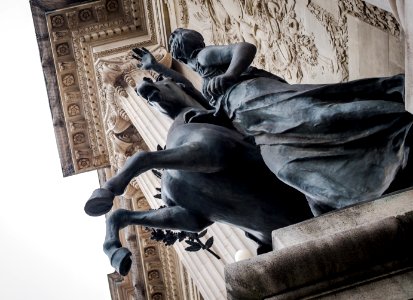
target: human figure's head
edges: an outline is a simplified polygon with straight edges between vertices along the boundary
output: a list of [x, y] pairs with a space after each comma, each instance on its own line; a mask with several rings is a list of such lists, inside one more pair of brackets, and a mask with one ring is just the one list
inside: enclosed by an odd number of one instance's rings
[[199, 51], [203, 49], [205, 45], [203, 37], [200, 33], [194, 30], [186, 29], [182, 28], [178, 28], [172, 32], [169, 41], [169, 50], [173, 57], [174, 58], [184, 63], [186, 63], [197, 55]]

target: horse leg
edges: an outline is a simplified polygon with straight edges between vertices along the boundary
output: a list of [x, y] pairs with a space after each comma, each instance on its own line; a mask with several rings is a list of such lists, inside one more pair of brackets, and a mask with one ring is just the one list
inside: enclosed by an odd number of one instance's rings
[[212, 224], [212, 222], [179, 206], [175, 206], [149, 211], [132, 211], [121, 209], [114, 211], [106, 221], [106, 235], [103, 247], [105, 254], [109, 257], [111, 264], [121, 275], [125, 276], [129, 271], [132, 262], [130, 257], [132, 253], [126, 248], [122, 247], [119, 237], [119, 230], [129, 225], [138, 225], [166, 229], [172, 229], [197, 232]]
[[123, 193], [129, 183], [133, 178], [150, 169], [155, 168], [176, 169], [188, 171], [212, 173], [219, 171], [223, 166], [222, 155], [217, 151], [213, 152], [208, 150], [202, 143], [195, 142], [191, 142], [178, 147], [161, 151], [147, 152], [138, 152], [128, 159], [122, 169], [114, 176], [105, 183], [103, 187], [94, 191], [85, 206], [85, 212], [91, 216], [99, 216], [109, 212], [112, 206], [114, 197]]

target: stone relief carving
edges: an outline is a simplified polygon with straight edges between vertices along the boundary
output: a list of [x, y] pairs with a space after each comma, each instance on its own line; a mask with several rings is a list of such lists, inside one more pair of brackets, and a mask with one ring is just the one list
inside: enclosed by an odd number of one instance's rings
[[189, 19], [188, 8], [185, 0], [179, 0], [178, 3], [179, 7], [180, 21], [183, 27], [184, 25], [184, 27], [188, 26], [189, 22]]
[[78, 159], [84, 158], [89, 156], [90, 154], [90, 150], [85, 148], [86, 149], [80, 150], [76, 150], [75, 153], [75, 157]]
[[68, 61], [64, 62], [58, 62], [58, 65], [59, 69], [61, 72], [70, 70], [74, 70], [76, 67], [76, 63], [73, 61]]
[[57, 42], [63, 39], [68, 38], [69, 34], [69, 31], [67, 30], [63, 30], [61, 31], [55, 31], [52, 33], [53, 41], [56, 42]]
[[[246, 41], [255, 45], [258, 51], [254, 62], [256, 66], [277, 74], [289, 81], [299, 83], [307, 75], [306, 81], [319, 78], [324, 74], [335, 74], [336, 78], [344, 81], [348, 79], [348, 60], [347, 47], [348, 39], [346, 14], [350, 14], [362, 20], [395, 36], [400, 36], [400, 30], [397, 21], [391, 14], [366, 3], [361, 0], [334, 0], [338, 7], [339, 14], [337, 18], [313, 1], [309, 0], [306, 4], [293, 0], [284, 1], [276, 0], [256, 0], [252, 1], [238, 0], [187, 0], [191, 14], [189, 28], [195, 23], [195, 28], [202, 28], [204, 36], [213, 44], [227, 44], [239, 41]], [[309, 27], [305, 30], [301, 18], [303, 4], [307, 8], [308, 12], [314, 15], [324, 28], [335, 57], [326, 57], [322, 55], [316, 45], [316, 37]], [[297, 16], [297, 8], [298, 4], [301, 15]]]
[[348, 41], [347, 14], [350, 14], [373, 26], [381, 29], [395, 36], [400, 37], [400, 28], [395, 18], [388, 12], [379, 9], [360, 0], [351, 1], [347, 0], [338, 0], [337, 5], [338, 3], [339, 14], [337, 19], [330, 13], [313, 1], [309, 1], [307, 5], [308, 9], [327, 30], [326, 31], [329, 36], [330, 42], [333, 46], [337, 59], [337, 63], [342, 76], [342, 80], [344, 81], [348, 80], [349, 75], [348, 66], [348, 58], [347, 47]]
[[51, 18], [51, 23], [53, 28], [60, 28], [64, 26], [65, 25], [65, 21], [64, 16], [60, 15], [56, 15]]
[[[328, 12], [323, 8], [316, 4], [312, 1], [309, 1], [307, 7], [310, 11], [322, 25], [323, 27], [327, 29], [326, 32], [328, 35], [330, 43], [335, 51], [337, 67], [336, 71], [341, 73], [342, 80], [344, 81], [348, 80], [349, 75], [348, 66], [348, 56], [347, 49], [348, 37], [346, 19], [342, 17], [340, 17], [337, 21], [332, 14]], [[340, 15], [342, 16], [346, 12], [340, 8]]]
[[62, 84], [63, 82], [64, 87], [69, 87], [74, 85], [75, 83], [75, 78], [73, 74], [67, 74], [65, 75], [64, 75], [62, 79]]
[[108, 12], [105, 6], [106, 5], [99, 5], [95, 7], [96, 15], [99, 22], [103, 22], [107, 21]]
[[83, 9], [79, 10], [78, 17], [81, 22], [88, 22], [93, 20], [94, 18], [92, 10], [89, 8], [85, 8], [87, 9]]
[[160, 279], [160, 276], [159, 271], [155, 270], [151, 271], [148, 274], [148, 278], [149, 280], [153, 280]]
[[[75, 131], [82, 130], [86, 129], [86, 122], [82, 120], [82, 121], [69, 122], [70, 127], [71, 131]], [[79, 151], [77, 150], [75, 150], [75, 153]]]
[[395, 36], [399, 37], [401, 33], [399, 24], [396, 19], [392, 14], [377, 7], [367, 3], [361, 0], [339, 0], [339, 5], [341, 12], [341, 16], [344, 17], [342, 12], [348, 13], [373, 26], [381, 29]]
[[100, 61], [95, 69], [98, 76], [98, 83], [101, 93], [100, 97], [102, 101], [103, 124], [105, 132], [108, 137], [108, 149], [111, 154], [110, 161], [111, 165], [117, 168], [122, 166], [127, 157], [137, 151], [137, 147], [142, 141], [135, 128], [131, 124], [130, 120], [126, 113], [118, 102], [119, 96], [128, 97], [125, 88], [128, 84], [135, 84], [133, 80], [129, 76], [128, 72], [135, 67], [130, 60], [124, 58], [123, 60], [109, 61]]
[[73, 104], [68, 107], [68, 113], [70, 117], [71, 117], [75, 116], [80, 115], [80, 109], [79, 105], [75, 104]]
[[81, 98], [80, 92], [66, 92], [64, 95], [64, 99], [66, 103], [73, 103], [79, 101]]
[[58, 44], [56, 47], [56, 52], [57, 56], [65, 56], [70, 54], [70, 50], [69, 45], [68, 43], [61, 43], [63, 44]]
[[90, 165], [90, 160], [86, 158], [82, 158], [77, 161], [77, 163], [80, 170], [89, 168], [91, 164]]
[[71, 11], [67, 13], [66, 14], [67, 20], [69, 28], [73, 29], [77, 27], [78, 25], [78, 15], [76, 11]]
[[107, 11], [111, 13], [117, 12], [119, 9], [119, 4], [117, 0], [109, 0], [107, 1], [105, 6]]
[[[59, 79], [59, 83], [66, 110], [66, 116], [79, 121], [79, 115], [85, 123], [84, 127], [76, 127], [72, 120], [66, 123], [68, 132], [83, 131], [88, 140], [87, 144], [90, 148], [90, 169], [107, 166], [109, 162], [105, 133], [103, 129], [101, 106], [99, 102], [99, 92], [95, 83], [94, 63], [97, 57], [93, 57], [89, 43], [98, 39], [117, 38], [135, 31], [137, 35], [150, 34], [151, 40], [143, 39], [137, 46], [141, 46], [157, 42], [157, 35], [155, 31], [153, 7], [156, 7], [151, 0], [100, 0], [86, 5], [69, 7], [57, 13], [52, 13], [46, 17], [49, 19], [49, 32], [55, 55], [54, 59]], [[124, 51], [131, 47], [126, 45], [118, 49], [112, 49], [100, 54], [96, 52], [99, 56], [112, 55]], [[80, 169], [76, 161], [75, 153], [77, 145], [76, 146], [72, 138], [70, 143], [75, 171]], [[80, 110], [79, 114], [75, 106], [71, 107], [70, 114], [68, 110], [70, 104], [76, 104]], [[125, 112], [119, 111], [119, 116], [128, 119]], [[127, 96], [121, 88], [117, 87], [117, 91], [125, 96]], [[125, 77], [126, 83], [131, 83], [131, 78]], [[149, 22], [141, 21], [149, 15]], [[67, 94], [78, 90], [77, 94]], [[82, 171], [86, 171], [83, 164]]]
[[80, 144], [85, 143], [86, 139], [86, 137], [84, 133], [77, 133], [73, 135], [73, 140], [75, 144]]
[[213, 0], [188, 0], [193, 4], [202, 9], [194, 15], [198, 21], [211, 24], [211, 43], [216, 44], [228, 44], [240, 41], [244, 41], [254, 44], [257, 48], [257, 58], [255, 62], [258, 67], [263, 68], [295, 82], [301, 82], [303, 75], [303, 69], [314, 67], [318, 62], [318, 51], [314, 42], [314, 36], [306, 31], [295, 13], [295, 1], [269, 1], [259, 0], [251, 1], [233, 0], [229, 1]]

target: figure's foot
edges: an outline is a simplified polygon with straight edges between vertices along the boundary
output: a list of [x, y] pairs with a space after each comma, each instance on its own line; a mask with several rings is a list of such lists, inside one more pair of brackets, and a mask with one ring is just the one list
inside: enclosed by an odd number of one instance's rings
[[103, 215], [107, 213], [111, 210], [112, 207], [115, 194], [109, 190], [104, 188], [99, 188], [94, 191], [89, 199], [86, 203], [84, 209], [86, 213], [90, 216], [99, 216]]

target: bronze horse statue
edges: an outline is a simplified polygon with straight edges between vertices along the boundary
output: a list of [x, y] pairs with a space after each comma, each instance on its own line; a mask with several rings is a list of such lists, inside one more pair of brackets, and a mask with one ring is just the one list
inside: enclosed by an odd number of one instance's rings
[[[157, 228], [198, 232], [215, 222], [227, 223], [242, 229], [261, 246], [271, 246], [271, 232], [276, 229], [302, 221], [313, 216], [304, 195], [279, 180], [266, 166], [262, 159], [259, 149], [234, 130], [220, 125], [205, 123], [196, 123], [192, 116], [200, 116], [205, 110], [199, 103], [184, 93], [180, 93], [181, 88], [169, 79], [158, 82], [156, 86], [151, 80], [146, 79], [137, 89], [138, 93], [174, 120], [167, 136], [166, 149], [158, 151], [139, 152], [128, 159], [122, 169], [99, 189], [95, 190], [85, 207], [85, 211], [90, 215], [101, 215], [111, 210], [114, 195], [121, 195], [132, 178], [154, 168], [164, 169], [161, 182], [162, 199], [168, 207], [156, 210], [144, 211], [131, 211], [120, 209], [113, 212], [106, 221], [106, 236], [104, 244], [104, 251], [110, 258], [112, 266], [122, 275], [127, 274], [131, 266], [130, 251], [122, 246], [119, 239], [119, 230], [129, 225], [140, 225]], [[179, 103], [171, 103], [164, 93], [172, 91], [181, 96]]]

